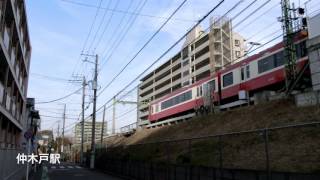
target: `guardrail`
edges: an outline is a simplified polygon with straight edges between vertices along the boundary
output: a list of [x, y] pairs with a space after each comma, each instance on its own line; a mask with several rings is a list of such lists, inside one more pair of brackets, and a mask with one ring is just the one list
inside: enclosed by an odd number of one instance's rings
[[135, 132], [135, 131], [137, 128], [137, 122], [135, 122], [133, 123], [128, 125], [121, 128], [120, 127], [120, 132], [123, 134]]

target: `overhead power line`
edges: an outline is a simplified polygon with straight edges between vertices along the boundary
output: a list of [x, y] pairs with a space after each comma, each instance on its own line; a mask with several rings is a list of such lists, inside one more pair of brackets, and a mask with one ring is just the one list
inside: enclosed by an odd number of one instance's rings
[[[41, 113], [40, 117], [46, 117], [58, 119], [63, 119], [62, 115], [61, 117], [56, 116], [42, 115]], [[78, 120], [78, 118], [65, 118], [68, 119]]]
[[[103, 59], [105, 59], [104, 63], [102, 63], [102, 66], [104, 66], [107, 61], [110, 61], [117, 48], [119, 47], [126, 36], [130, 30], [133, 26], [133, 25], [136, 21], [138, 17], [139, 16], [131, 16], [131, 17], [126, 25], [121, 31], [116, 39], [111, 45], [107, 44], [106, 45], [102, 52], [106, 52], [104, 56], [103, 54]], [[146, 4], [147, 0], [144, 0], [141, 6], [139, 5], [136, 7], [134, 11], [139, 12], [141, 12], [144, 7]], [[108, 47], [111, 47], [111, 50], [108, 50], [107, 52]], [[109, 53], [110, 53], [108, 57], [107, 54]], [[107, 42], [109, 42], [108, 40]]]
[[[155, 16], [157, 15], [146, 14], [138, 13], [129, 11], [119, 10], [104, 7], [100, 7], [100, 9], [105, 9], [103, 10], [114, 12], [127, 14], [134, 15], [142, 16], [151, 18], [164, 19], [164, 20], [169, 19], [169, 17]], [[98, 6], [91, 4], [84, 3], [76, 1], [70, 0], [61, 0], [61, 1], [72, 4], [86, 7], [91, 8], [98, 8]], [[197, 22], [194, 20], [179, 18], [172, 18], [171, 20], [179, 21], [190, 22]]]
[[[170, 46], [168, 50], [167, 50], [156, 60], [144, 71], [141, 73], [133, 80], [116, 94], [115, 96], [117, 96], [121, 93], [127, 88], [134, 82], [138, 79], [155, 64], [162, 58], [172, 49], [180, 42], [196, 27], [203, 21], [224, 2], [224, 0], [222, 0], [208, 12], [200, 19], [198, 21], [194, 26], [181, 37], [171, 46]], [[96, 112], [97, 112], [102, 109], [102, 108], [113, 100], [113, 98], [111, 98], [99, 108], [98, 108]], [[243, 0], [240, 0], [236, 5], [231, 8], [228, 12], [237, 7], [242, 1]], [[103, 90], [104, 90], [108, 87], [106, 86]], [[101, 94], [100, 92], [99, 96]]]
[[[78, 65], [81, 60], [82, 55], [80, 54], [84, 53], [86, 47], [92, 32], [94, 28], [94, 26], [96, 22], [102, 3], [102, 0], [100, 0], [96, 10], [96, 12], [93, 19], [92, 23], [89, 29], [89, 31], [86, 37], [83, 45], [78, 59], [75, 65], [72, 73], [71, 76], [73, 76], [76, 70]], [[65, 0], [61, 0], [63, 1]]]
[[161, 30], [169, 21], [181, 8], [186, 2], [188, 0], [184, 0], [174, 11], [169, 17], [157, 30], [147, 41], [139, 50], [133, 57], [120, 71], [116, 76], [114, 76], [112, 80], [102, 89], [98, 95], [99, 96], [103, 93], [105, 89], [109, 87], [115, 80], [128, 66], [142, 51], [153, 39]]
[[[106, 9], [102, 17], [99, 25], [95, 34], [94, 35], [92, 40], [87, 51], [90, 52], [92, 46], [96, 39], [98, 34], [105, 19], [106, 15], [108, 11]], [[112, 1], [110, 0], [109, 1], [107, 5], [108, 8], [110, 6]], [[119, 0], [118, 0], [116, 5], [115, 8], [116, 8], [119, 2]], [[113, 13], [112, 13], [109, 19], [111, 19], [113, 15]]]
[[70, 80], [58, 77], [51, 76], [35, 73], [31, 73], [32, 76], [34, 76], [47, 79], [49, 80], [58, 81], [63, 81], [67, 82]]
[[48, 101], [37, 102], [34, 104], [46, 104], [56, 102], [67, 98], [75, 94], [81, 90], [82, 88], [83, 87], [80, 88], [73, 92], [62, 97], [52, 100]]
[[[120, 32], [119, 30], [119, 26], [121, 25], [123, 20], [125, 16], [120, 20], [118, 26], [117, 24], [117, 28], [115, 28], [112, 34], [115, 34], [118, 30], [119, 32], [117, 37], [116, 36], [112, 36], [110, 40], [105, 42], [110, 42], [112, 41], [111, 40], [115, 37], [117, 38], [111, 43], [113, 44], [111, 45], [108, 43], [106, 45], [102, 52], [110, 52], [110, 54], [106, 59], [106, 55], [101, 56], [104, 57], [101, 59], [105, 59], [105, 63], [108, 60], [110, 60], [112, 55], [121, 43], [126, 36], [129, 31], [133, 26], [134, 22], [135, 23], [138, 16], [134, 15], [130, 17], [127, 22], [121, 30]], [[146, 4], [147, 0], [142, 0], [136, 7], [134, 11], [137, 12], [141, 12], [142, 10]], [[108, 47], [111, 47], [111, 50], [106, 51]], [[142, 5], [140, 5], [141, 3], [142, 1]]]

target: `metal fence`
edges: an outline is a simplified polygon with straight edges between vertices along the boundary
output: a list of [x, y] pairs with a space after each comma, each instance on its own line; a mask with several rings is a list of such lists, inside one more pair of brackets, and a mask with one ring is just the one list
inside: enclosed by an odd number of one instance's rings
[[278, 127], [246, 131], [227, 133], [214, 135], [144, 143], [125, 146], [116, 146], [100, 151], [97, 157], [97, 167], [103, 170], [110, 171], [137, 179], [189, 179], [208, 179], [263, 180], [320, 179], [320, 122], [312, 122]]
[[9, 179], [15, 175], [17, 173], [22, 170], [25, 166], [19, 165], [18, 166], [16, 158], [18, 154], [18, 153], [22, 153], [23, 151], [19, 149], [4, 148], [0, 148], [0, 180], [4, 180]]

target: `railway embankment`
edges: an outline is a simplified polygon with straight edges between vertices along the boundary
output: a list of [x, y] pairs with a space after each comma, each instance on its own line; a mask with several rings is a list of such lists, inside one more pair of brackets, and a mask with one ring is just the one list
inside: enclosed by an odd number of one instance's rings
[[320, 106], [296, 107], [293, 102], [286, 100], [281, 100], [261, 104], [253, 106], [246, 106], [215, 114], [210, 114], [206, 116], [196, 117], [186, 122], [174, 125], [151, 129], [146, 129], [138, 131], [130, 137], [119, 136], [113, 137], [107, 140], [108, 147], [107, 152], [100, 155], [100, 159], [114, 157], [121, 159], [150, 162], [177, 164], [185, 164], [198, 166], [221, 167], [231, 169], [241, 169], [264, 170], [268, 167], [271, 171], [308, 173], [320, 171], [320, 125], [300, 125], [307, 123], [320, 122]]

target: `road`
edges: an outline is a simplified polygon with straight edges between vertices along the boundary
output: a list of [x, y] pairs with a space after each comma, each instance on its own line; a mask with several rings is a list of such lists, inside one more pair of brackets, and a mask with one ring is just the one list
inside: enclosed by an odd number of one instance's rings
[[[45, 165], [44, 167], [48, 170], [47, 174], [50, 180], [85, 180], [89, 179], [100, 180], [121, 180], [121, 179], [116, 177], [95, 171], [90, 170], [86, 168], [81, 167], [77, 165], [71, 164], [63, 163], [59, 165]], [[46, 169], [42, 172], [45, 174]], [[41, 179], [46, 179], [44, 178], [43, 178]]]

